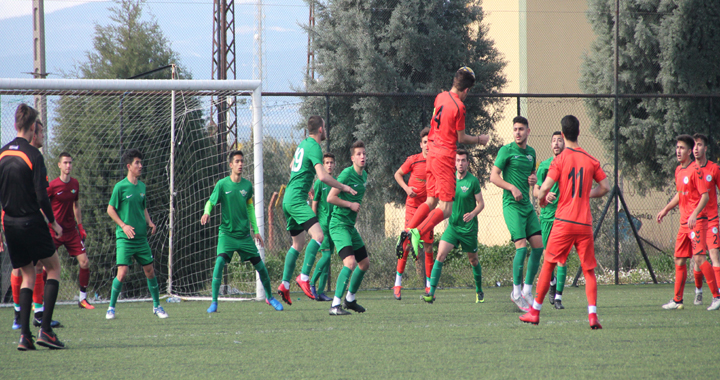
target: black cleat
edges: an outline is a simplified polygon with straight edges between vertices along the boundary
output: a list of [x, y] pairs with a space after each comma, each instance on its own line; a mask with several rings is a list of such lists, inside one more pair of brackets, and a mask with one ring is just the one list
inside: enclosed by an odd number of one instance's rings
[[33, 336], [30, 334], [29, 336], [25, 336], [25, 334], [21, 334], [19, 341], [18, 347], [17, 348], [19, 351], [36, 350], [36, 348], [33, 342]]
[[554, 303], [554, 304], [555, 309], [561, 310], [566, 308], [562, 305], [562, 301], [560, 299], [556, 299]]
[[337, 306], [331, 307], [329, 311], [329, 315], [341, 316], [344, 315], [351, 315], [351, 313], [345, 310], [339, 305]]
[[407, 231], [402, 231], [398, 240], [396, 247], [396, 255], [398, 259], [402, 258], [404, 254], [404, 250], [403, 247], [406, 240], [410, 239], [411, 234]]
[[344, 308], [347, 309], [352, 310], [358, 313], [362, 313], [366, 311], [366, 309], [360, 305], [355, 301], [350, 302], [346, 298], [344, 301]]
[[64, 349], [65, 347], [64, 343], [61, 342], [55, 334], [54, 332], [50, 331], [51, 332], [46, 332], [41, 329], [39, 332], [39, 336], [37, 342], [38, 345], [52, 349]]

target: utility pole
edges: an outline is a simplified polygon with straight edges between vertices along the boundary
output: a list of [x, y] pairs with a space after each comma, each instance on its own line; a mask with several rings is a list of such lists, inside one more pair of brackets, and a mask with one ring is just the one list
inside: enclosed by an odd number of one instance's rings
[[315, 16], [315, 2], [311, 1], [309, 4], [309, 20], [308, 25], [309, 29], [308, 36], [307, 59], [307, 63], [306, 78], [310, 80], [314, 80], [314, 57], [315, 59], [314, 50], [314, 38]]
[[[33, 49], [34, 53], [33, 58], [34, 62], [33, 73], [34, 78], [39, 79], [44, 79], [47, 77], [45, 60], [45, 41], [44, 18], [44, 0], [33, 0]], [[39, 112], [41, 121], [45, 127], [45, 137], [44, 146], [47, 146], [47, 141], [49, 134], [47, 131], [48, 126], [47, 121], [47, 100], [45, 95], [35, 95], [34, 102], [35, 109]]]
[[[214, 0], [213, 22], [212, 67], [212, 78], [217, 80], [236, 79], [235, 33], [234, 10], [234, 0]], [[212, 97], [211, 119], [215, 121], [215, 113], [217, 117], [217, 141], [220, 151], [220, 165], [226, 160], [224, 156], [228, 149], [228, 144], [234, 147], [237, 143], [237, 111], [236, 100], [234, 96], [221, 95]], [[223, 165], [221, 172], [225, 170]]]

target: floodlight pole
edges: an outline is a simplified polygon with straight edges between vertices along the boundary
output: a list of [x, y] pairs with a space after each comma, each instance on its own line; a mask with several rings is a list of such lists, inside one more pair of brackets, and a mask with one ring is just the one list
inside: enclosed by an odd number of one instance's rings
[[[44, 0], [33, 0], [33, 48], [34, 50], [33, 75], [35, 79], [45, 79], [47, 75], [46, 71], [45, 56], [44, 10]], [[45, 95], [36, 95], [34, 98], [35, 109], [39, 112], [41, 120], [47, 132], [48, 127], [47, 122], [47, 100]], [[45, 133], [44, 138], [44, 146], [47, 146], [49, 133]]]

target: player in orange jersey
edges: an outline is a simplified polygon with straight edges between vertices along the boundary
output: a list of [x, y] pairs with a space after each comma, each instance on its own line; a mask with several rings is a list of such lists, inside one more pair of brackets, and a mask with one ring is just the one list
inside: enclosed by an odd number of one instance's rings
[[709, 200], [707, 183], [697, 162], [692, 160], [691, 155], [696, 141], [689, 135], [681, 135], [676, 138], [676, 157], [680, 164], [675, 171], [675, 178], [677, 193], [673, 198], [658, 214], [656, 219], [659, 224], [670, 210], [679, 205], [680, 209], [680, 226], [676, 240], [675, 249], [675, 266], [676, 270], [675, 289], [675, 296], [671, 301], [663, 305], [663, 309], [683, 309], [683, 293], [687, 276], [687, 270], [686, 263], [688, 258], [692, 258], [695, 263], [703, 273], [713, 295], [714, 299], [708, 310], [715, 310], [720, 309], [720, 296], [711, 265], [706, 260], [707, 243], [706, 238], [708, 223], [705, 207]]
[[[597, 285], [594, 268], [596, 267], [592, 221], [589, 199], [604, 196], [609, 190], [609, 183], [599, 162], [578, 145], [579, 125], [578, 118], [568, 114], [561, 121], [565, 150], [553, 160], [546, 178], [539, 191], [540, 206], [544, 207], [547, 203], [546, 196], [556, 181], [559, 183], [559, 200], [555, 220], [545, 252], [545, 259], [537, 287], [537, 295], [529, 312], [520, 317], [520, 321], [537, 325], [543, 300], [549, 288], [553, 271], [557, 263], [565, 262], [573, 245], [578, 253], [586, 282], [586, 294], [588, 302], [589, 323], [592, 329], [601, 329], [597, 314]], [[600, 185], [592, 188], [593, 181]]]

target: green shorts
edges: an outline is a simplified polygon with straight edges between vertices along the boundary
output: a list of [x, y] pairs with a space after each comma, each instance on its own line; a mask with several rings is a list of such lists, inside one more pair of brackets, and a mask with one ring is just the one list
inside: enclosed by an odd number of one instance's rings
[[554, 219], [550, 219], [548, 220], [540, 218], [541, 231], [542, 235], [543, 247], [547, 247], [547, 243], [554, 223]]
[[440, 240], [447, 242], [451, 244], [456, 247], [462, 247], [461, 250], [467, 253], [476, 253], [478, 249], [478, 244], [477, 237], [478, 233], [477, 229], [474, 233], [461, 233], [457, 232], [453, 226], [449, 224], [442, 236]]
[[343, 248], [350, 247], [355, 251], [361, 248], [365, 245], [360, 235], [354, 226], [338, 225], [330, 226], [330, 236], [338, 252], [342, 251]]
[[118, 266], [124, 265], [128, 266], [132, 265], [132, 258], [134, 257], [137, 262], [142, 266], [152, 264], [154, 260], [152, 254], [147, 238], [135, 238], [133, 239], [116, 239], [116, 261]]
[[333, 251], [335, 247], [334, 243], [330, 234], [329, 229], [325, 228], [322, 229], [324, 238], [319, 250], [322, 252], [323, 251]]
[[303, 224], [309, 221], [316, 216], [311, 207], [305, 202], [294, 204], [287, 204], [283, 202], [282, 206], [283, 208], [283, 212], [287, 221], [287, 231], [293, 231], [304, 230], [306, 229]]
[[511, 206], [503, 205], [503, 214], [506, 225], [510, 233], [512, 242], [515, 242], [519, 240], [528, 238], [531, 236], [540, 234], [541, 230], [537, 215], [531, 205], [520, 207], [512, 205]]
[[258, 249], [252, 236], [247, 236], [243, 238], [238, 238], [227, 235], [222, 232], [221, 231], [218, 239], [217, 254], [219, 255], [225, 253], [231, 261], [231, 259], [236, 251], [240, 257], [241, 261], [247, 261], [254, 257], [259, 257]]

